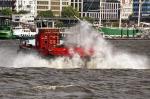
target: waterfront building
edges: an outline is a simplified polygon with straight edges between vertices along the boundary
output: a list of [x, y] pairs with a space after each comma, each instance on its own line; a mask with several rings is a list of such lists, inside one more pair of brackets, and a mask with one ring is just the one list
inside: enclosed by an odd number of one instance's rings
[[51, 9], [55, 16], [61, 16], [61, 11], [62, 13], [63, 8], [69, 6], [71, 4], [71, 0], [51, 0]]
[[[114, 1], [114, 2], [105, 1], [101, 1], [101, 5], [99, 1], [100, 0], [97, 0], [97, 2], [96, 0], [94, 4], [93, 2], [93, 8], [91, 4], [91, 8], [90, 10], [90, 5], [87, 10], [85, 9], [84, 8], [83, 16], [86, 17], [90, 17], [98, 20], [100, 17], [101, 14], [101, 20], [118, 20], [119, 18], [119, 6], [120, 8], [119, 4], [120, 6], [119, 2]], [[85, 2], [84, 3], [85, 5]]]
[[[144, 2], [141, 3], [141, 19], [148, 18], [150, 19], [150, 0], [140, 0]], [[138, 17], [139, 9], [139, 0], [133, 0], [133, 16], [137, 18]]]
[[37, 0], [37, 12], [50, 10], [50, 0]]
[[26, 11], [35, 16], [37, 15], [37, 0], [16, 0], [15, 7], [15, 9], [17, 12], [22, 11]]
[[120, 3], [118, 2], [102, 2], [101, 5], [100, 9], [101, 17], [102, 20], [118, 20], [119, 18], [119, 14], [120, 8], [119, 10], [120, 6]]
[[78, 11], [79, 11], [81, 17], [83, 17], [83, 1], [85, 0], [71, 0], [71, 6]]
[[[114, 2], [107, 0], [75, 0], [71, 0], [71, 5], [73, 8], [78, 10], [80, 14], [81, 17], [90, 17], [96, 20], [99, 20], [100, 16], [100, 11], [101, 13], [101, 19], [104, 20], [118, 20], [119, 18], [119, 2], [116, 0], [112, 1]], [[101, 1], [101, 8], [100, 5], [100, 1]]]
[[15, 4], [16, 0], [0, 0], [0, 11], [2, 9], [9, 8], [13, 10], [14, 10], [15, 6]]
[[121, 12], [121, 17], [123, 20], [127, 20], [128, 19], [131, 14], [132, 16], [133, 10], [133, 0], [122, 0], [122, 2], [120, 3], [123, 3], [119, 5], [121, 5], [121, 9], [122, 13]]
[[37, 0], [37, 10], [38, 12], [43, 11], [51, 10], [53, 12], [55, 16], [61, 16], [61, 12], [64, 7], [71, 5], [71, 0]]

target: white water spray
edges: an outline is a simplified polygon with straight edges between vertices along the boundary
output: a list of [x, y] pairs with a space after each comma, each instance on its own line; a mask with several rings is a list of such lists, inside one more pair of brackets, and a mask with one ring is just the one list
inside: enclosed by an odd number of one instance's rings
[[66, 32], [70, 32], [74, 35], [72, 35], [66, 39], [66, 45], [72, 44], [74, 45], [81, 46], [87, 49], [93, 48], [94, 50], [94, 54], [95, 55], [91, 56], [91, 61], [88, 62], [87, 68], [96, 69], [103, 69], [101, 68], [108, 69], [114, 69], [112, 68], [119, 69], [123, 69], [127, 68], [134, 69], [147, 69], [148, 67], [148, 60], [146, 57], [132, 54], [130, 53], [117, 50], [114, 51], [113, 46], [112, 46], [105, 40], [103, 38], [97, 31], [92, 28], [91, 24], [90, 24], [87, 22], [85, 22], [81, 21], [77, 26], [73, 27], [68, 31]]

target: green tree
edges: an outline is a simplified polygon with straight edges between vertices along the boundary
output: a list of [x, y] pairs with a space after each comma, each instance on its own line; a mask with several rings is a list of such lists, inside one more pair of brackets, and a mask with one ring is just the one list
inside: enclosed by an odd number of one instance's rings
[[59, 21], [56, 21], [55, 26], [56, 27], [64, 27], [64, 26], [63, 22]]
[[50, 10], [46, 10], [48, 11], [41, 11], [39, 12], [37, 17], [43, 17], [47, 18], [50, 17], [54, 17], [53, 12]]
[[64, 17], [73, 18], [74, 16], [79, 17], [79, 13], [75, 8], [74, 10], [72, 6], [67, 6], [69, 7], [64, 7], [61, 13], [62, 17]]
[[26, 14], [30, 12], [23, 10], [22, 10], [17, 13], [18, 14]]
[[91, 23], [95, 22], [94, 21], [94, 19], [90, 17], [83, 17], [82, 20], [85, 20]]
[[9, 16], [12, 15], [12, 10], [9, 8], [8, 8], [1, 10], [0, 13], [3, 15]]

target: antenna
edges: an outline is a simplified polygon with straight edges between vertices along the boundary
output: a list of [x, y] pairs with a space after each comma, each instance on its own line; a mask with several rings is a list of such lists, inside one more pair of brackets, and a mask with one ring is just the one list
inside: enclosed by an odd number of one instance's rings
[[101, 4], [101, 0], [100, 1], [100, 13], [99, 22], [99, 26], [101, 26], [101, 7], [102, 9]]
[[120, 0], [120, 15], [119, 24], [119, 28], [121, 28], [122, 18], [122, 0]]
[[74, 15], [75, 18], [79, 21], [81, 21], [81, 19]]
[[138, 19], [138, 28], [140, 25], [141, 14], [141, 10], [142, 4], [143, 4], [145, 0], [139, 0], [139, 6]]

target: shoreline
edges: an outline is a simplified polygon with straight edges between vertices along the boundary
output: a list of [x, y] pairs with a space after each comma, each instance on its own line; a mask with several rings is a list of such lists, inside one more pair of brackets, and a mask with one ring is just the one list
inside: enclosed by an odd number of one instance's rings
[[148, 38], [103, 38], [106, 40], [150, 40], [150, 38], [146, 39]]

